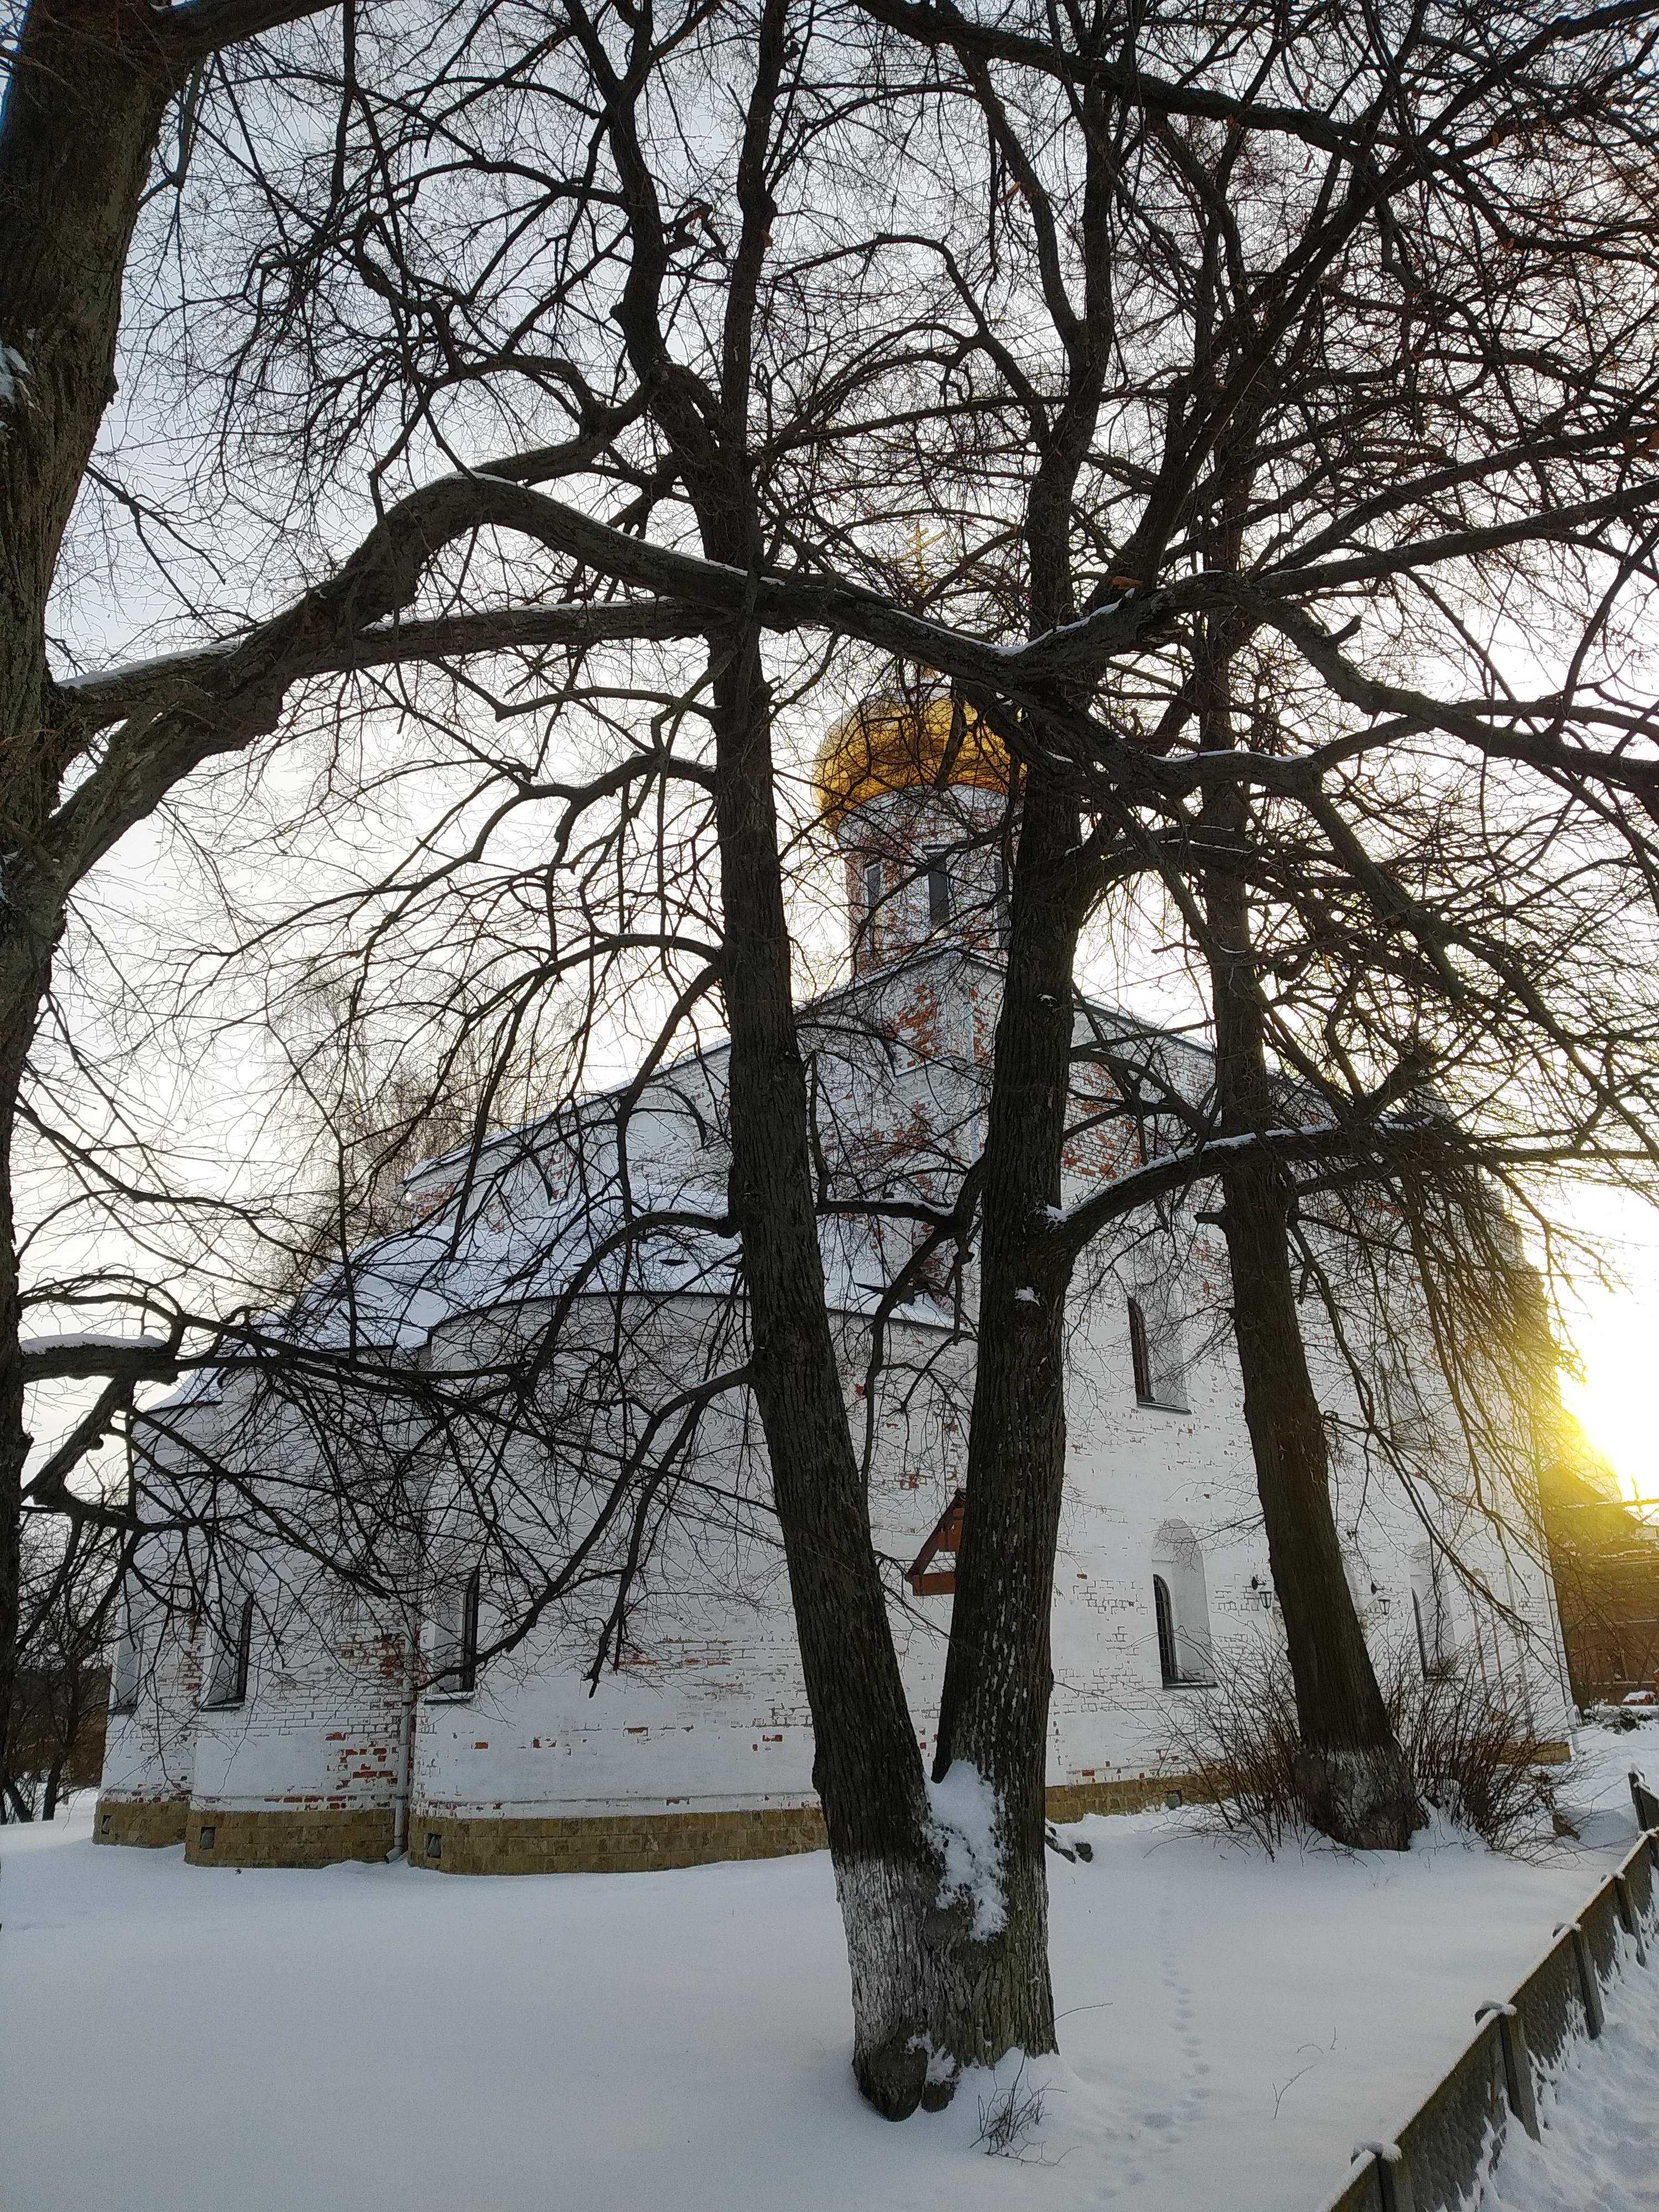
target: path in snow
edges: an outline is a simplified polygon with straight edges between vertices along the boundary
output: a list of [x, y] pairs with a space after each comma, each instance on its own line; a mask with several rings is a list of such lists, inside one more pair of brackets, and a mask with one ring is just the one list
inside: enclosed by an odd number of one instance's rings
[[[1520, 1865], [1439, 1835], [1401, 1857], [1313, 1852], [1264, 1863], [1163, 1815], [1087, 1822], [1094, 1863], [1053, 1862], [1053, 1957], [1064, 2054], [1023, 2160], [990, 2159], [972, 2145], [986, 2084], [969, 2081], [948, 2114], [890, 2128], [860, 2106], [848, 2076], [848, 1971], [824, 1856], [641, 1876], [454, 1879], [398, 1867], [256, 1871], [185, 1868], [180, 1853], [94, 1848], [87, 1820], [0, 1832], [0, 2204], [6, 2212], [631, 2212], [653, 2203], [685, 2212], [1057, 2212], [1115, 2204], [1135, 2212], [1312, 2212], [1345, 2176], [1351, 2144], [1398, 2126], [1468, 2036], [1478, 2002], [1510, 1989], [1634, 1832], [1621, 1772], [1635, 1756], [1659, 1778], [1659, 1730], [1597, 1741], [1571, 1794], [1601, 1801], [1583, 1849]], [[1634, 2133], [1659, 2067], [1659, 1962], [1610, 1994], [1607, 2040], [1568, 2062], [1543, 2150], [1506, 2151], [1494, 2212], [1621, 2212], [1658, 2204], [1659, 2142]]]

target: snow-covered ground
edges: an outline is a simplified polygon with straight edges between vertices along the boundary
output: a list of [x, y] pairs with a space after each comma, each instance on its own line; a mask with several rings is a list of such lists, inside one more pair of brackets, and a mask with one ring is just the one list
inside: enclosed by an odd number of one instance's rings
[[1645, 1970], [1634, 1966], [1605, 1992], [1606, 2027], [1601, 2041], [1571, 2045], [1558, 2077], [1540, 2097], [1542, 2138], [1536, 2145], [1512, 2126], [1480, 2212], [1630, 2212], [1659, 2206], [1659, 2106], [1654, 2094], [1659, 2070], [1659, 1964]]
[[[969, 2083], [949, 2113], [889, 2127], [860, 2105], [847, 2071], [848, 1984], [825, 1856], [640, 1875], [451, 1879], [398, 1866], [269, 1872], [186, 1868], [180, 1854], [93, 1847], [88, 1803], [68, 1822], [0, 1832], [0, 2202], [9, 2212], [426, 2212], [676, 2206], [682, 2212], [967, 2212], [1127, 2204], [1145, 2212], [1224, 2203], [1239, 2212], [1314, 2212], [1346, 2174], [1352, 2143], [1395, 2128], [1467, 2038], [1480, 2000], [1506, 1993], [1634, 1833], [1623, 1773], [1635, 1763], [1659, 1783], [1659, 1723], [1632, 1735], [1587, 1731], [1568, 1799], [1594, 1809], [1583, 1844], [1535, 1864], [1496, 1858], [1441, 1832], [1401, 1859], [1310, 1851], [1267, 1862], [1163, 1815], [1085, 1822], [1093, 1863], [1052, 1862], [1054, 1972], [1064, 2060], [1048, 2068], [1043, 2117], [1012, 2159], [974, 2145], [988, 2085]], [[1568, 2063], [1540, 2151], [1512, 2132], [1492, 2212], [1659, 2205], [1659, 2121], [1650, 2118], [1659, 2055], [1659, 1959], [1609, 1993], [1606, 2040]]]

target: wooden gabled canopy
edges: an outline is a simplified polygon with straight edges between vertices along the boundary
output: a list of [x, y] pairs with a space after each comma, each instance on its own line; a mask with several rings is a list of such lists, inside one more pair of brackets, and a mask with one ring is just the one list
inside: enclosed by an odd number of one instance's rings
[[907, 1571], [907, 1579], [916, 1595], [953, 1594], [956, 1584], [956, 1559], [960, 1547], [966, 1492], [957, 1490]]

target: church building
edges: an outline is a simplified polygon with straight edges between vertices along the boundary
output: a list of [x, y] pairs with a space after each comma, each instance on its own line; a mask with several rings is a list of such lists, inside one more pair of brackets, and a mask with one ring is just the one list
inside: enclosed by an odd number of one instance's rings
[[[234, 1555], [240, 1497], [264, 1500], [234, 1565], [216, 1560], [210, 1601], [167, 1602], [182, 1570], [173, 1554], [139, 1563], [126, 1599], [95, 1837], [108, 1844], [176, 1844], [201, 1864], [312, 1865], [398, 1853], [441, 1874], [643, 1869], [817, 1848], [812, 1735], [753, 1406], [721, 1377], [742, 1365], [739, 1255], [726, 1233], [726, 1048], [717, 1043], [413, 1174], [407, 1227], [349, 1259], [295, 1310], [295, 1337], [395, 1350], [447, 1404], [446, 1381], [534, 1363], [547, 1425], [532, 1445], [453, 1427], [357, 1444], [350, 1419], [309, 1420], [236, 1365], [198, 1376], [137, 1425], [147, 1486], [215, 1486]], [[1010, 770], [996, 743], [947, 699], [870, 701], [833, 732], [816, 772], [821, 820], [842, 856], [851, 977], [799, 1010], [825, 1176], [824, 1276], [912, 1711], [925, 1749], [937, 1717], [965, 1473], [975, 1287], [971, 1253], [935, 1249], [896, 1200], [948, 1204], [979, 1145], [1001, 981]], [[1235, 1664], [1280, 1636], [1228, 1316], [1229, 1277], [1211, 1188], [1121, 1221], [1079, 1264], [1068, 1310], [1066, 1490], [1055, 1577], [1048, 1765], [1053, 1816], [1144, 1808], [1182, 1788], [1182, 1749]], [[1351, 1359], [1315, 1297], [1301, 1307], [1333, 1443], [1333, 1488], [1351, 1585], [1371, 1641], [1431, 1670], [1467, 1662], [1527, 1710], [1540, 1738], [1565, 1738], [1569, 1714], [1552, 1585], [1522, 1499], [1476, 1510], [1468, 1448], [1406, 1286], [1366, 1397], [1389, 1408], [1417, 1475], [1408, 1486], [1373, 1451]], [[1170, 1146], [1211, 1079], [1200, 1045], [1082, 998], [1075, 1013], [1077, 1115], [1064, 1201]], [[408, 1576], [331, 1580], [355, 1500], [380, 1497], [398, 1454]], [[644, 1474], [684, 1408], [688, 1443], [656, 1488]]]

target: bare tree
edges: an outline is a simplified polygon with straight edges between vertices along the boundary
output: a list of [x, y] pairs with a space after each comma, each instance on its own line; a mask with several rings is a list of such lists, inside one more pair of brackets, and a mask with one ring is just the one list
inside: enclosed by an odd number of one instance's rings
[[[1085, 12], [996, 22], [893, 0], [810, 24], [772, 0], [709, 15], [569, 9], [555, 33], [483, 17], [368, 56], [366, 26], [283, 88], [335, 122], [255, 165], [209, 89], [196, 138], [253, 242], [216, 304], [234, 328], [226, 459], [293, 431], [299, 471], [276, 504], [320, 538], [341, 469], [368, 476], [377, 516], [284, 610], [157, 665], [82, 678], [70, 696], [100, 764], [65, 801], [85, 861], [185, 770], [274, 726], [289, 692], [348, 675], [343, 698], [447, 739], [507, 814], [545, 805], [557, 820], [543, 941], [489, 1003], [505, 1022], [573, 974], [617, 996], [652, 971], [661, 1006], [641, 1084], [716, 992], [730, 1038], [726, 1205], [635, 1205], [625, 1166], [605, 1167], [619, 1214], [595, 1254], [734, 1231], [740, 1243], [746, 1349], [797, 1619], [854, 1975], [858, 2079], [890, 2114], [945, 2098], [962, 2063], [1053, 2044], [1042, 1856], [1048, 1620], [1065, 1451], [1061, 1333], [1072, 1268], [1091, 1237], [1163, 1191], [1220, 1178], [1239, 1283], [1272, 1295], [1254, 1358], [1252, 1433], [1308, 1669], [1341, 1662], [1303, 1717], [1311, 1757], [1370, 1771], [1322, 1796], [1337, 1832], [1398, 1843], [1410, 1826], [1333, 1550], [1291, 1308], [1285, 1162], [1375, 1161], [1403, 1082], [1397, 1059], [1303, 1069], [1329, 1111], [1285, 1118], [1233, 882], [1304, 922], [1339, 890], [1367, 920], [1322, 957], [1339, 998], [1405, 944], [1455, 1005], [1474, 969], [1515, 1041], [1559, 1050], [1562, 1024], [1501, 941], [1369, 850], [1389, 774], [1413, 744], [1559, 791], [1650, 901], [1656, 780], [1648, 710], [1613, 634], [1645, 602], [1654, 501], [1647, 11], [1551, 17], [1457, 4], [1393, 27], [1242, 6], [1136, 26]], [[789, 696], [826, 672], [854, 686], [896, 661], [948, 685], [1018, 764], [1010, 933], [984, 1152], [939, 1198], [845, 1201], [980, 1249], [973, 1437], [938, 1778], [960, 1761], [991, 1794], [1002, 1910], [994, 1927], [940, 1895], [941, 1835], [902, 1692], [824, 1290], [817, 1219], [826, 1199], [790, 974]], [[1168, 884], [1213, 974], [1224, 1078], [1166, 1157], [1064, 1208], [1081, 933], [1123, 884]], [[1327, 708], [1264, 744], [1232, 744], [1209, 680], [1260, 634], [1279, 640]], [[1621, 1032], [1607, 1069], [1581, 1053], [1576, 1139], [1652, 1158], [1649, 1106]], [[580, 728], [591, 708], [635, 728], [589, 774], [482, 743], [463, 698], [503, 726]], [[395, 912], [465, 873], [434, 846], [374, 895]], [[948, 548], [916, 588], [902, 526], [927, 515]], [[473, 1361], [528, 1420], [520, 1351]], [[641, 1478], [661, 1440], [653, 1407], [622, 1462]], [[1535, 687], [1510, 675], [1516, 618], [1541, 669]], [[284, 1531], [329, 1553], [310, 1501]]]
[[108, 1683], [106, 1654], [126, 1548], [116, 1534], [106, 1530], [77, 1530], [38, 1519], [24, 1523], [23, 1616], [17, 1698], [7, 1769], [0, 1774], [0, 1820], [52, 1819], [67, 1788], [84, 1787], [95, 1780]]
[[211, 744], [175, 728], [169, 759], [143, 738], [106, 748], [48, 665], [48, 609], [68, 526], [112, 396], [127, 260], [170, 108], [180, 103], [182, 139], [202, 78], [219, 53], [275, 27], [319, 11], [318, 0], [210, 0], [161, 11], [126, 0], [40, 0], [27, 9], [9, 59], [0, 124], [0, 216], [9, 244], [0, 278], [0, 540], [5, 546], [0, 605], [0, 740], [6, 761], [5, 834], [9, 885], [0, 937], [0, 1769], [18, 1647], [25, 1384], [34, 1376], [20, 1354], [21, 1296], [10, 1162], [20, 1097], [73, 889]]

